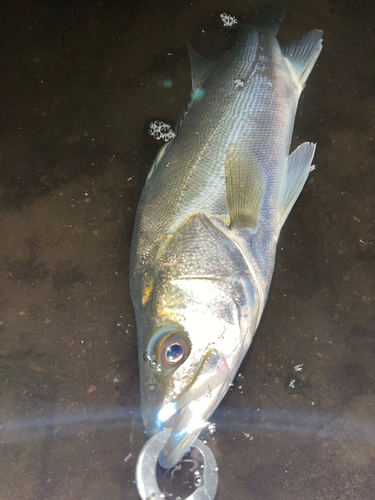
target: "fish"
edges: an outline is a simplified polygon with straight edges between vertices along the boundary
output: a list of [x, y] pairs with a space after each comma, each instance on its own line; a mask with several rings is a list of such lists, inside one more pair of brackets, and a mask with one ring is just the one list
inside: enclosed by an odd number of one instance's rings
[[285, 12], [277, 7], [261, 6], [252, 21], [245, 23], [233, 48], [216, 61], [207, 60], [188, 45], [192, 80], [191, 100], [178, 123], [175, 137], [163, 146], [149, 172], [136, 212], [130, 258], [130, 289], [136, 322], [141, 391], [141, 412], [148, 438], [165, 429], [171, 430], [158, 459], [161, 466], [167, 469], [177, 464], [193, 444], [228, 390], [257, 330], [269, 291], [274, 269], [276, 250], [279, 234], [309, 175], [316, 145], [306, 141], [290, 153], [291, 142], [299, 97], [322, 49], [322, 30], [313, 30], [297, 41], [279, 43], [276, 36]]

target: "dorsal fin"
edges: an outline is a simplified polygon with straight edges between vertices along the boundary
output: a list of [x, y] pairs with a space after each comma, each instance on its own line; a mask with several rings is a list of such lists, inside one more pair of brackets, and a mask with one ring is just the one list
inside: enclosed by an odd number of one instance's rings
[[209, 75], [213, 70], [216, 66], [219, 60], [212, 61], [202, 56], [187, 42], [187, 48], [191, 66], [191, 70], [192, 88], [193, 92], [202, 86]]
[[283, 55], [289, 62], [301, 85], [304, 86], [307, 79], [314, 66], [319, 55], [322, 49], [322, 36], [323, 32], [320, 30], [313, 30], [299, 40], [293, 41], [282, 45], [281, 48]]
[[219, 60], [211, 61], [201, 55], [187, 42], [187, 48], [191, 66], [192, 92], [190, 101], [183, 110], [176, 124], [175, 131], [177, 133], [180, 126], [190, 109], [193, 103], [200, 100], [204, 95], [204, 89], [201, 88], [207, 78], [217, 64]]
[[278, 202], [278, 211], [280, 228], [283, 225], [298, 197], [302, 190], [311, 169], [311, 163], [315, 152], [316, 144], [305, 142], [296, 148], [296, 150], [287, 157], [285, 169], [279, 193]]
[[155, 169], [160, 161], [164, 155], [166, 151], [170, 145], [172, 141], [172, 140], [162, 146], [157, 155], [155, 159], [147, 176], [146, 180], [146, 184], [148, 183], [155, 170]]

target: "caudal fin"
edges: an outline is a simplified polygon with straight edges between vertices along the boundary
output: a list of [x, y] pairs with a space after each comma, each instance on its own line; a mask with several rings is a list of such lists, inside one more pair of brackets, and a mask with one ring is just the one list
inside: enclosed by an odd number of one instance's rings
[[286, 10], [284, 5], [276, 0], [275, 2], [261, 2], [256, 9], [253, 15], [249, 19], [251, 23], [257, 26], [266, 26], [270, 28], [277, 34], [280, 26], [286, 14]]

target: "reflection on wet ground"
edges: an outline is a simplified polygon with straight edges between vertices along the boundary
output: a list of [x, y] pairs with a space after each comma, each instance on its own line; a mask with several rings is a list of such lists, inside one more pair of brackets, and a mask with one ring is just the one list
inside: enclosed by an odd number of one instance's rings
[[[226, 2], [131, 1], [49, 2], [16, 0], [1, 6], [0, 177], [0, 282], [1, 288], [0, 331], [0, 500], [81, 500], [138, 498], [134, 482], [135, 460], [145, 440], [139, 416], [139, 392], [134, 319], [128, 289], [128, 264], [132, 226], [138, 198], [159, 144], [146, 133], [149, 122], [159, 119], [175, 123], [188, 98], [191, 89], [185, 40], [190, 40], [198, 51], [215, 59], [234, 43], [235, 31], [222, 29], [219, 13], [245, 14], [248, 3]], [[218, 432], [207, 437], [220, 469], [217, 499], [254, 500], [372, 500], [375, 496], [375, 448], [374, 179], [375, 101], [374, 4], [369, 0], [357, 4], [347, 1], [286, 2], [288, 12], [279, 37], [295, 38], [314, 28], [324, 29], [324, 49], [302, 97], [295, 130], [295, 143], [317, 141], [316, 168], [282, 233], [271, 294], [258, 333], [231, 390], [213, 417]]]

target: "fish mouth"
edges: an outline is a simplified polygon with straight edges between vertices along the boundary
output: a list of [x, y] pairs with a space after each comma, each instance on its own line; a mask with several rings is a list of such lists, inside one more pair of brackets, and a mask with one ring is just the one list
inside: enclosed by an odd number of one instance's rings
[[169, 469], [179, 462], [197, 438], [206, 424], [207, 420], [216, 408], [227, 390], [230, 380], [230, 371], [225, 358], [216, 348], [207, 351], [200, 364], [191, 382], [184, 392], [173, 401], [163, 406], [158, 413], [157, 420], [157, 427], [172, 427], [171, 433], [159, 456], [159, 463], [164, 469]]

